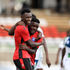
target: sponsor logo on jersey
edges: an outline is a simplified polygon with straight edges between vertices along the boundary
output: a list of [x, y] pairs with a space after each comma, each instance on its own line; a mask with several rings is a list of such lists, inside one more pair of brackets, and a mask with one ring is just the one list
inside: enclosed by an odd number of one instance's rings
[[35, 39], [36, 38], [32, 37], [32, 41], [35, 41]]

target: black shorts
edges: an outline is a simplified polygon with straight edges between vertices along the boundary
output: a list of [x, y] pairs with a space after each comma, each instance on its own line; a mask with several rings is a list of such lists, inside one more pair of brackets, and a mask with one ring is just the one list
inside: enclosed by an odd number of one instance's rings
[[22, 70], [33, 70], [31, 63], [29, 58], [24, 58], [20, 59], [14, 60], [14, 64], [16, 65], [17, 69]]
[[[34, 66], [32, 66], [32, 69], [34, 70]], [[16, 68], [16, 70], [21, 70], [18, 68]]]

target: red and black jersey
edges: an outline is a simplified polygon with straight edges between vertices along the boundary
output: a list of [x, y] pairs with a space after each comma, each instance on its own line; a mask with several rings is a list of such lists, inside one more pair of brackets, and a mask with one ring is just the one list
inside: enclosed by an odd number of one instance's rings
[[24, 50], [20, 50], [19, 47], [19, 43], [20, 45], [23, 38], [23, 43], [22, 43], [24, 46], [24, 42], [25, 42], [30, 39], [30, 37], [29, 33], [28, 28], [22, 25], [18, 25], [15, 30], [15, 50], [14, 54], [13, 59], [14, 60], [21, 58], [30, 58], [30, 56], [28, 52]]
[[[36, 32], [32, 35], [30, 36], [32, 41], [35, 42], [39, 43], [42, 42], [43, 38], [44, 37], [41, 38], [37, 41], [35, 41], [39, 33], [38, 31]], [[33, 66], [35, 62], [35, 54], [31, 54], [31, 59]], [[37, 50], [39, 47], [38, 45]]]

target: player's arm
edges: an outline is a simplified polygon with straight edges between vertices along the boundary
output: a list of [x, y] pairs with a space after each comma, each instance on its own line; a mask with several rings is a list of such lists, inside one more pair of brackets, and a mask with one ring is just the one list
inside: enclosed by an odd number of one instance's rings
[[14, 35], [14, 31], [16, 27], [19, 23], [16, 23], [15, 25], [11, 27], [11, 29], [6, 28], [4, 25], [0, 25], [0, 28], [8, 32], [9, 35]]
[[38, 33], [36, 40], [37, 42], [41, 37], [42, 39], [42, 34], [39, 30]]
[[10, 35], [14, 35], [14, 33], [15, 29], [18, 24], [17, 22], [15, 25], [10, 28], [12, 29], [10, 29], [8, 34]]
[[62, 50], [62, 56], [61, 63], [61, 67], [63, 67], [63, 60], [66, 50], [64, 47]]
[[61, 48], [59, 48], [57, 54], [55, 64], [58, 64], [59, 58], [59, 54], [61, 50]]
[[27, 42], [26, 40], [26, 44], [32, 47], [36, 47], [44, 44], [43, 41], [39, 43], [35, 42], [33, 42], [30, 38]]
[[44, 46], [43, 44], [46, 55], [46, 62], [48, 66], [49, 68], [51, 64], [49, 60], [48, 54], [47, 45], [44, 37]]
[[14, 35], [14, 33], [16, 26], [21, 25], [23, 25], [23, 23], [24, 22], [21, 21], [17, 22], [14, 26], [13, 25], [9, 31], [9, 35]]
[[24, 41], [28, 46], [35, 47], [42, 45], [43, 45], [43, 41], [39, 43], [33, 42], [30, 37], [28, 30], [27, 30], [25, 26], [24, 29], [21, 25], [19, 32], [20, 30], [21, 37], [22, 37]]
[[9, 32], [10, 29], [6, 28], [4, 25], [0, 25], [0, 28], [8, 32]]
[[9, 31], [9, 35], [14, 35], [14, 31], [16, 27], [16, 25], [14, 25], [14, 27], [13, 25]]
[[32, 49], [31, 49], [25, 45], [23, 47], [20, 43], [19, 48], [20, 49], [25, 50], [29, 52], [30, 53], [35, 53], [37, 51]]
[[[45, 37], [44, 40], [44, 46], [43, 44], [46, 55], [46, 61], [49, 67], [50, 67], [51, 64], [49, 60], [47, 47]], [[39, 33], [39, 37], [44, 37], [44, 35], [42, 30], [39, 26], [38, 31]]]

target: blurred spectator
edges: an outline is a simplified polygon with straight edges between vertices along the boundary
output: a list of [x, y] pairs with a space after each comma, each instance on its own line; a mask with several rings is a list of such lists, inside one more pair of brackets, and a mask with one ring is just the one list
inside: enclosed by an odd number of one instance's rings
[[66, 0], [66, 8], [69, 13], [70, 11], [70, 0]]
[[2, 14], [6, 15], [7, 11], [7, 9], [5, 8], [2, 9]]
[[60, 12], [61, 8], [61, 4], [62, 0], [57, 0], [56, 12]]
[[30, 7], [26, 2], [22, 2], [22, 6], [20, 10], [19, 11], [20, 13], [23, 9], [27, 8], [31, 8]]
[[42, 9], [43, 8], [43, 4], [44, 0], [31, 0], [32, 2], [32, 8]]
[[22, 3], [22, 8], [29, 8], [29, 5], [25, 2]]

